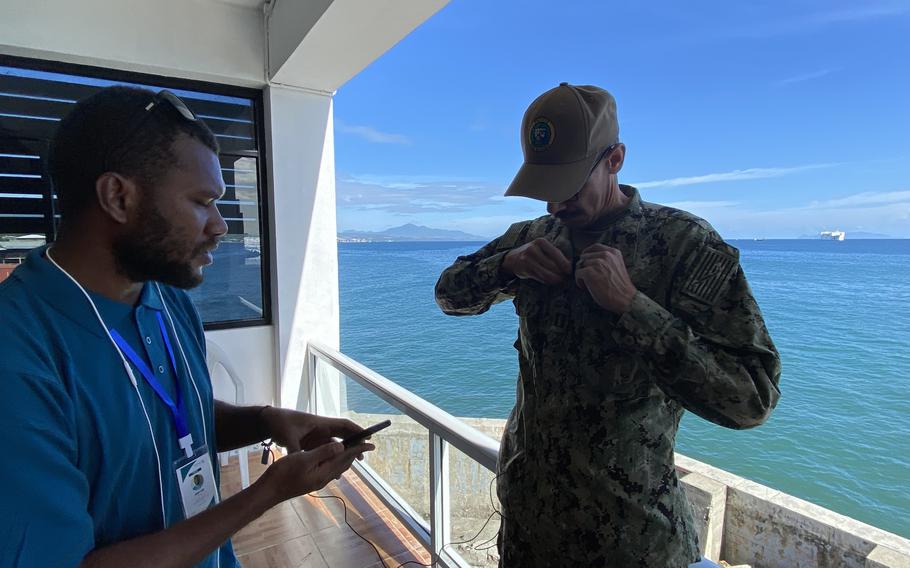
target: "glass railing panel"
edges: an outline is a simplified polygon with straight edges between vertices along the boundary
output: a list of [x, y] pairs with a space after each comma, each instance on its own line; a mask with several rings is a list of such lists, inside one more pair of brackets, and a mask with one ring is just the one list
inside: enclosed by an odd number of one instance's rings
[[473, 567], [497, 567], [499, 558], [496, 543], [496, 537], [500, 524], [499, 507], [493, 473], [462, 452], [450, 445], [449, 449], [450, 519], [452, 549]]
[[317, 384], [315, 400], [316, 412], [321, 415], [348, 418], [364, 428], [387, 419], [391, 420], [392, 426], [374, 435], [370, 441], [377, 447], [375, 451], [367, 453], [363, 462], [410, 506], [425, 522], [429, 522], [430, 514], [428, 444], [429, 434], [427, 429], [375, 394], [321, 359], [316, 360], [316, 378]]

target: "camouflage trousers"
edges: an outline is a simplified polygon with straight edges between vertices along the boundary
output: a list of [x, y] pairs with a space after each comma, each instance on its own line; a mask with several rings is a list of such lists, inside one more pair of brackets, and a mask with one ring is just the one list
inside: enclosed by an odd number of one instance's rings
[[[621, 497], [611, 495], [602, 488], [568, 487], [560, 481], [566, 472], [536, 470], [536, 475], [515, 475], [520, 470], [526, 470], [526, 464], [512, 462], [508, 471], [498, 479], [497, 485], [503, 516], [498, 537], [499, 568], [591, 567], [644, 568], [684, 568], [699, 559], [697, 538], [690, 520], [674, 531], [651, 517], [648, 508], [637, 508]], [[681, 492], [674, 509], [684, 508], [674, 513], [692, 519], [688, 504]]]

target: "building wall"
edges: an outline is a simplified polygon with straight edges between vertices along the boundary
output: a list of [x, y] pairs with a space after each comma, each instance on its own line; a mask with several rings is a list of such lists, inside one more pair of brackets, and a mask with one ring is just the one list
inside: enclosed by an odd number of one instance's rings
[[336, 227], [333, 110], [332, 97], [287, 87], [271, 86], [266, 89], [267, 135], [270, 156], [271, 214], [274, 230], [272, 241], [272, 297], [280, 300], [273, 308], [276, 327], [276, 369], [280, 378], [279, 403], [286, 407], [305, 407], [306, 390], [302, 389], [307, 341], [315, 339], [334, 348], [338, 348], [340, 330]]
[[275, 360], [271, 355], [275, 350], [274, 330], [271, 325], [205, 332], [208, 341], [214, 341], [229, 358], [231, 365], [243, 381], [243, 401], [236, 401], [235, 390], [231, 381], [223, 369], [217, 369], [211, 374], [215, 397], [230, 403], [240, 402], [251, 405], [275, 404], [275, 387], [277, 380], [275, 369]]
[[[721, 558], [733, 564], [748, 564], [756, 568], [864, 568], [877, 567], [910, 568], [910, 540], [882, 530], [776, 490], [684, 456], [677, 455], [677, 468], [691, 501], [695, 498], [703, 510], [707, 500], [712, 498], [724, 508], [721, 527], [713, 527], [722, 534], [722, 541], [715, 544]], [[714, 483], [713, 489], [706, 491], [699, 479], [708, 479]]]
[[264, 18], [261, 10], [210, 0], [34, 0], [3, 2], [0, 8], [0, 53], [82, 64], [259, 88], [264, 84], [265, 70], [264, 57], [265, 45]]

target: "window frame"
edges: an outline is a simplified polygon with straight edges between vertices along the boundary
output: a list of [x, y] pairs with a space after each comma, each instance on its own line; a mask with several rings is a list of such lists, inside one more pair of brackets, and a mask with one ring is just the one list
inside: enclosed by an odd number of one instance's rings
[[[202, 322], [206, 331], [265, 326], [273, 325], [273, 318], [271, 284], [271, 220], [269, 215], [270, 189], [268, 177], [264, 98], [263, 90], [247, 87], [131, 71], [98, 67], [88, 65], [9, 55], [0, 53], [0, 66], [81, 76], [112, 81], [135, 83], [247, 99], [251, 101], [252, 107], [251, 112], [255, 122], [256, 151], [231, 151], [226, 155], [256, 158], [257, 189], [259, 194], [258, 207], [261, 265], [262, 317], [254, 319]], [[49, 221], [53, 231], [55, 225], [53, 219]]]

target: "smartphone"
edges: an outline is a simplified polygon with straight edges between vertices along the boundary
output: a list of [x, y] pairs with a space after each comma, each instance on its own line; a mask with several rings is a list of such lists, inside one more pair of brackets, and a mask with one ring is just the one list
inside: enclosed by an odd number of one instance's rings
[[360, 432], [343, 439], [342, 442], [345, 448], [349, 448], [361, 442], [368, 437], [390, 426], [392, 421], [386, 420], [367, 428]]

